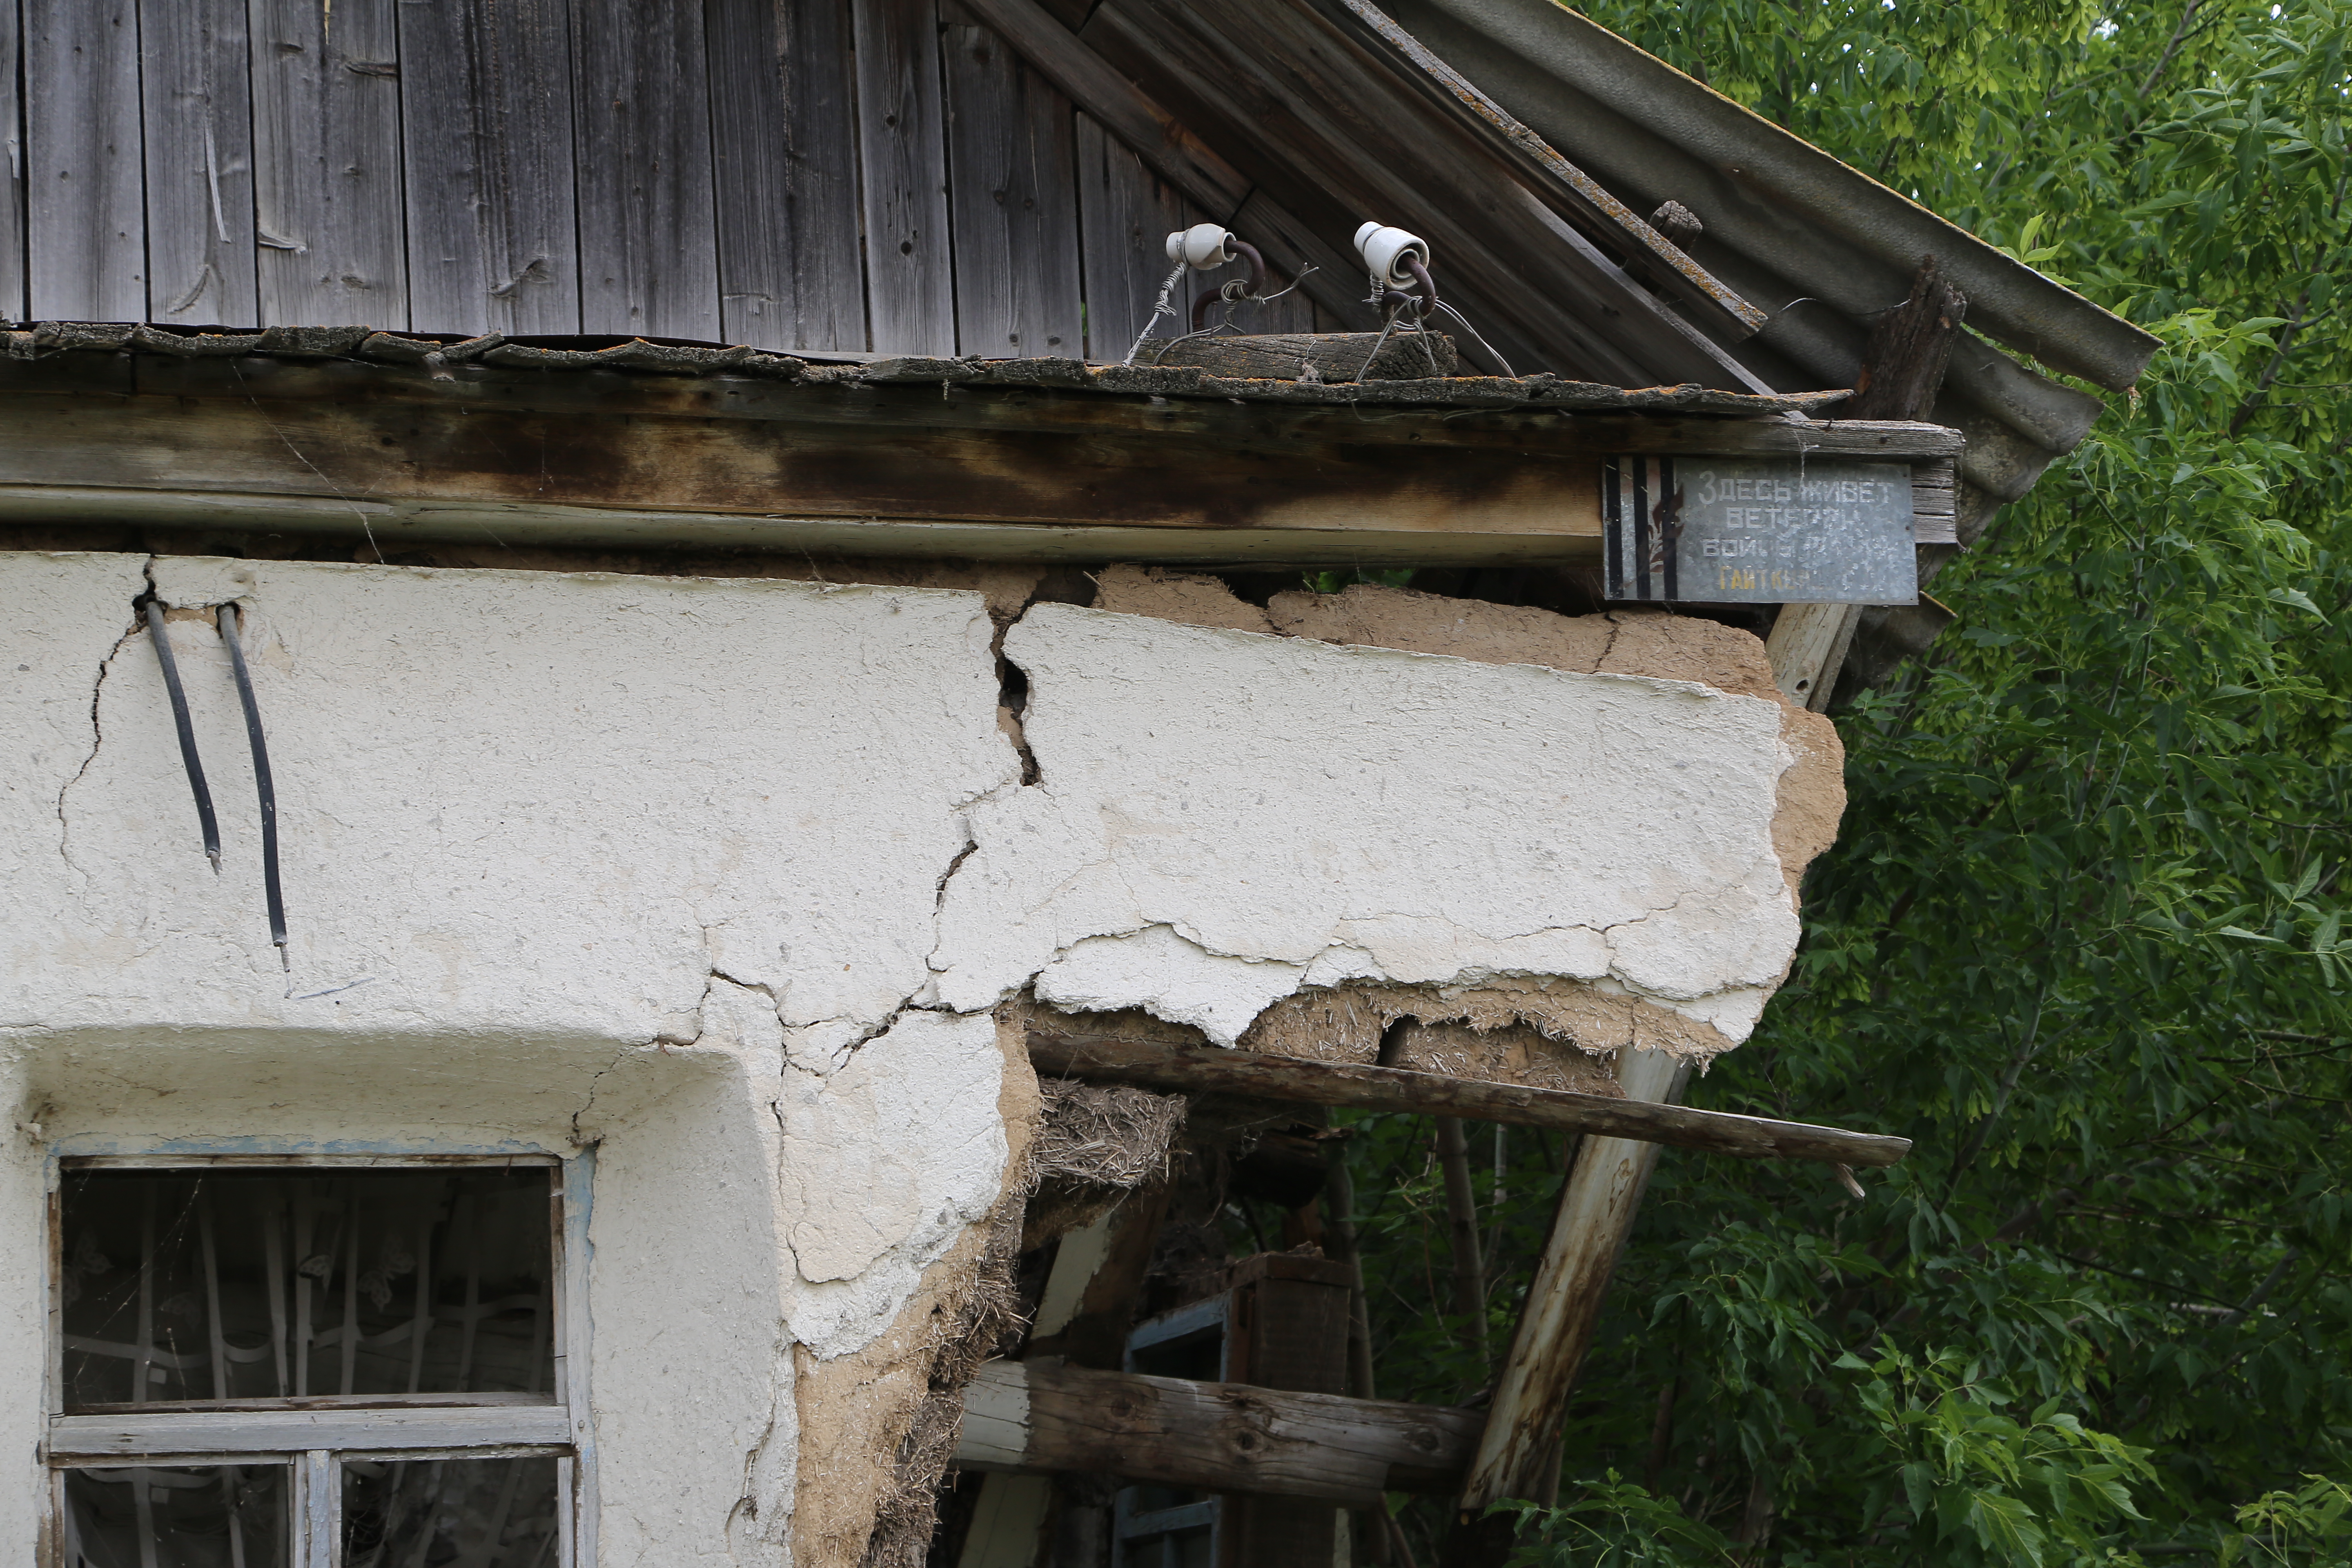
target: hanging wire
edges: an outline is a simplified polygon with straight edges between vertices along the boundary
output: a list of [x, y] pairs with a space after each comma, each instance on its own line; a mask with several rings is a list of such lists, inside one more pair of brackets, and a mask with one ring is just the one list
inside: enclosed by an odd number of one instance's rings
[[144, 615], [158, 658], [174, 721], [180, 751], [198, 814], [204, 850], [217, 876], [221, 870], [221, 840], [216, 816], [198, 752], [189, 710], [161, 605], [152, 596], [143, 603]]
[[241, 647], [239, 616], [235, 604], [223, 604], [218, 611], [220, 635], [227, 646], [245, 718], [258, 795], [265, 892], [272, 942], [279, 952], [282, 967], [291, 971], [280, 881], [276, 802], [261, 721], [247, 666]]
[[1436, 307], [1454, 320], [1493, 361], [1501, 366], [1506, 377], [1516, 379], [1516, 373], [1506, 359], [1489, 344], [1470, 322], [1450, 305], [1440, 300]]
[[1160, 288], [1153, 309], [1121, 363], [1131, 365], [1145, 341], [1149, 338], [1159, 318], [1163, 314], [1176, 319], [1178, 313], [1171, 301], [1173, 292], [1187, 269], [1187, 264], [1181, 259]]

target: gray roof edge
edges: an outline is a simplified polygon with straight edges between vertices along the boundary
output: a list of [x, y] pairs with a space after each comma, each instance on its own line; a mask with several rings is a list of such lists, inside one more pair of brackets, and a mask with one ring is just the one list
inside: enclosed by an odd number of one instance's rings
[[1426, 0], [1427, 4], [1509, 50], [1552, 79], [1753, 185], [1907, 275], [1924, 254], [1933, 253], [1969, 300], [1969, 325], [2057, 370], [2120, 392], [2135, 383], [2159, 343], [2157, 338], [1553, 0]]

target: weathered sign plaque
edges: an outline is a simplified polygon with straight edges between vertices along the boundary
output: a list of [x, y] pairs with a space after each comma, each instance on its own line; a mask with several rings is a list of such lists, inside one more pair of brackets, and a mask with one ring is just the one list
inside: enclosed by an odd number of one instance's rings
[[1620, 457], [1604, 459], [1601, 497], [1606, 553], [1606, 596], [1612, 600], [1895, 605], [1917, 602], [1911, 472], [1904, 464], [1792, 459], [1759, 460], [1684, 457]]

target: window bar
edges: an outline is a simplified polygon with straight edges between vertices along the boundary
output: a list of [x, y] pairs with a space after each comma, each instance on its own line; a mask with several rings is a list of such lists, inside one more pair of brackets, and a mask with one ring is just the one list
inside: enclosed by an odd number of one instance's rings
[[458, 1391], [470, 1392], [470, 1379], [478, 1320], [480, 1258], [480, 1231], [478, 1207], [470, 1194], [460, 1201], [467, 1221], [467, 1266], [462, 1318], [461, 1352], [456, 1384]]
[[262, 1222], [277, 1396], [283, 1398], [289, 1394], [289, 1381], [284, 1243], [285, 1207], [279, 1196], [274, 1193], [266, 1200], [257, 1199], [255, 1208]]
[[135, 1525], [137, 1530], [141, 1568], [158, 1568], [159, 1542], [152, 1507], [152, 1488], [150, 1481], [151, 1471], [142, 1467], [128, 1471], [133, 1496]]
[[527, 1460], [510, 1458], [501, 1461], [506, 1472], [497, 1501], [488, 1517], [484, 1534], [474, 1549], [460, 1556], [457, 1568], [486, 1568], [499, 1558], [503, 1535], [521, 1474]]
[[221, 1317], [221, 1300], [213, 1204], [209, 1193], [201, 1192], [197, 1201], [203, 1268], [205, 1285], [207, 1326], [213, 1373], [213, 1397], [223, 1401], [232, 1397], [229, 1377], [227, 1350]]
[[313, 1184], [307, 1181], [298, 1184], [293, 1197], [294, 1272], [293, 1281], [296, 1307], [295, 1335], [295, 1397], [304, 1397], [310, 1394], [309, 1364], [312, 1333], [311, 1276], [308, 1270], [315, 1218]]
[[[150, 1383], [154, 1362], [153, 1330], [153, 1269], [155, 1239], [155, 1197], [152, 1186], [146, 1189], [142, 1206], [136, 1318], [136, 1352], [133, 1359], [131, 1402], [144, 1402], [150, 1398]], [[143, 1517], [146, 1505], [143, 1487], [137, 1494]]]
[[347, 1239], [347, 1262], [344, 1285], [345, 1293], [341, 1364], [341, 1393], [348, 1397], [355, 1392], [355, 1365], [360, 1336], [358, 1314], [361, 1238], [360, 1199], [355, 1189], [348, 1193]]
[[431, 1292], [431, 1269], [432, 1211], [428, 1205], [419, 1216], [416, 1247], [415, 1311], [411, 1326], [411, 1363], [407, 1391], [413, 1395], [420, 1390], [425, 1343], [433, 1324]]
[[221, 1482], [227, 1516], [230, 1568], [248, 1568], [243, 1531], [244, 1500], [240, 1486], [244, 1472], [240, 1467], [224, 1466], [221, 1470]]
[[533, 1303], [533, 1323], [530, 1352], [528, 1392], [534, 1394], [541, 1392], [541, 1368], [547, 1352], [551, 1313], [551, 1280], [543, 1282]]

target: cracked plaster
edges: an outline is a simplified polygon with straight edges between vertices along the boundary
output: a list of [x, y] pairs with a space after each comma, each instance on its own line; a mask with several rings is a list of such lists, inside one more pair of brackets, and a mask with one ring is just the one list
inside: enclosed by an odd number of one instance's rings
[[[1694, 684], [1270, 636], [1197, 591], [1176, 595], [1207, 627], [1041, 603], [1000, 639], [1028, 681], [1019, 723], [1003, 724], [991, 603], [973, 591], [22, 552], [0, 556], [0, 739], [23, 763], [0, 777], [0, 866], [16, 917], [0, 931], [0, 1088], [50, 1131], [131, 1147], [202, 1137], [373, 1137], [413, 1147], [597, 1148], [594, 1307], [604, 1560], [785, 1563], [852, 1560], [860, 1482], [796, 1525], [793, 1489], [850, 1453], [887, 1455], [905, 1422], [877, 1379], [919, 1390], [922, 1343], [1018, 1157], [1020, 1091], [992, 1007], [1024, 988], [1071, 1008], [1143, 1007], [1229, 1042], [1269, 1005], [1341, 982], [1552, 986], [1643, 995], [1741, 1037], [1794, 945], [1790, 845], [1822, 827], [1775, 824], [1774, 784], [1793, 756], [1774, 703]], [[224, 652], [204, 606], [239, 600], [280, 795], [294, 972], [280, 973], [262, 919], [249, 765]], [[151, 582], [164, 601], [226, 842], [219, 878], [202, 857], [154, 655], [131, 608]], [[1276, 601], [1272, 624], [1302, 632], [1321, 606]], [[29, 1354], [0, 1357], [0, 1391], [39, 1374]], [[25, 1500], [0, 1485], [0, 1530]]]

